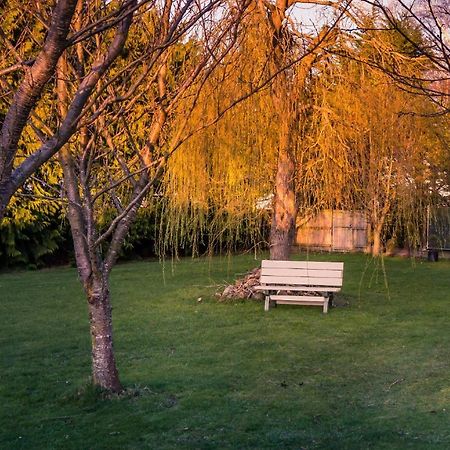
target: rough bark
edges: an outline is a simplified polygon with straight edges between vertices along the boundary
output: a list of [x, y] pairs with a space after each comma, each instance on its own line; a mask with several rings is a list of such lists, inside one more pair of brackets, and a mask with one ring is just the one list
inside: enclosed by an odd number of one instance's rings
[[[109, 288], [109, 279], [108, 275], [102, 273], [100, 277], [92, 277], [85, 285], [85, 290], [87, 295], [89, 312], [90, 329], [92, 344], [92, 372], [93, 384], [111, 392], [119, 392], [123, 389], [120, 382], [114, 354], [113, 342], [112, 321], [111, 306]], [[99, 267], [96, 272], [102, 272]]]

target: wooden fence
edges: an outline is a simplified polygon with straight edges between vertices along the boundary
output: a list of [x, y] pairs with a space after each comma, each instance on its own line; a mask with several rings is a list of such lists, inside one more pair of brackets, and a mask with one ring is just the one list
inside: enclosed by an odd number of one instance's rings
[[297, 229], [297, 235], [296, 244], [302, 247], [314, 248], [332, 251], [363, 251], [367, 246], [367, 221], [366, 216], [363, 212], [359, 211], [324, 210], [316, 216], [305, 223], [300, 223]]

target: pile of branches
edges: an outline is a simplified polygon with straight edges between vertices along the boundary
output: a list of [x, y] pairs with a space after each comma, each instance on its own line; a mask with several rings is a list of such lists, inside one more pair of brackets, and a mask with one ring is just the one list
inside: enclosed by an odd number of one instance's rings
[[261, 272], [261, 268], [256, 268], [245, 274], [243, 278], [238, 279], [234, 284], [228, 285], [221, 291], [216, 293], [216, 295], [220, 301], [225, 301], [233, 299], [253, 299], [260, 300], [264, 299], [264, 295], [259, 291], [254, 288], [260, 284], [259, 280]]

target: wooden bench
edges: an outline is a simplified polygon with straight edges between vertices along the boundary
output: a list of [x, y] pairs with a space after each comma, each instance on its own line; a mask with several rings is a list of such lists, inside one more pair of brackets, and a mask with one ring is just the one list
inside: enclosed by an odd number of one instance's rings
[[343, 262], [338, 262], [287, 261], [263, 260], [261, 268], [260, 286], [255, 288], [266, 293], [265, 302], [265, 311], [268, 311], [271, 303], [283, 304], [323, 306], [323, 313], [327, 313], [329, 302], [332, 302], [333, 294], [341, 290], [343, 279]]

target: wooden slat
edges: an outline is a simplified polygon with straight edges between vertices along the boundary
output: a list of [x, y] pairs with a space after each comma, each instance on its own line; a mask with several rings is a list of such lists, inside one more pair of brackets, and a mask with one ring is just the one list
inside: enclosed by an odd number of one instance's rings
[[295, 301], [288, 301], [283, 300], [275, 302], [278, 304], [291, 305], [314, 306], [323, 306], [323, 302], [317, 303], [316, 301], [315, 303], [311, 302], [303, 301], [299, 302]]
[[277, 303], [282, 301], [291, 302], [308, 302], [314, 304], [321, 304], [325, 301], [325, 297], [313, 296], [299, 296], [277, 295], [271, 295], [269, 300], [277, 301]]
[[285, 268], [294, 268], [307, 269], [307, 268], [339, 270], [343, 270], [344, 264], [343, 262], [328, 262], [306, 261], [286, 261], [266, 260], [262, 260], [261, 267], [263, 268], [267, 267], [274, 268], [278, 267]]
[[298, 285], [304, 285], [333, 286], [342, 286], [342, 278], [304, 277], [295, 277], [273, 276], [260, 276], [260, 284], [275, 284]]
[[262, 291], [301, 291], [324, 292], [338, 292], [342, 289], [340, 287], [318, 286], [297, 286], [275, 285], [277, 284], [272, 285], [268, 284], [268, 285], [255, 286], [254, 289]]
[[289, 268], [271, 268], [264, 267], [262, 270], [262, 276], [283, 276], [306, 277], [311, 277], [338, 278], [342, 278], [342, 270], [328, 270], [312, 268], [305, 269]]

